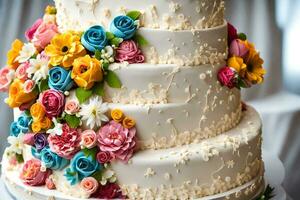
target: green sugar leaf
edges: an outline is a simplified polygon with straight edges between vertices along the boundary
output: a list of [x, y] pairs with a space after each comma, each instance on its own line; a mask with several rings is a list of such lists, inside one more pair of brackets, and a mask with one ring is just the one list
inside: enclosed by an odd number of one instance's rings
[[238, 36], [238, 38], [244, 41], [248, 39], [247, 38], [246, 34], [242, 33], [239, 33]]
[[100, 61], [101, 59], [101, 51], [100, 50], [96, 50], [95, 53], [95, 58]]
[[95, 147], [91, 149], [86, 148], [82, 149], [82, 151], [86, 157], [91, 157], [95, 160], [96, 160], [96, 156], [98, 151], [98, 149], [99, 148]]
[[115, 88], [121, 88], [122, 86], [121, 82], [119, 78], [116, 73], [110, 70], [107, 70], [107, 73], [105, 77], [105, 80], [110, 87]]
[[113, 40], [111, 39], [115, 38], [114, 34], [110, 32], [106, 32], [107, 41], [108, 40]]
[[96, 84], [93, 88], [93, 93], [99, 96], [104, 96], [104, 82], [100, 82]]
[[64, 118], [64, 119], [71, 128], [77, 128], [80, 124], [81, 121], [80, 118], [76, 117], [77, 116], [73, 115], [66, 114]]
[[48, 80], [48, 78], [46, 79], [41, 80], [38, 84], [39, 93], [43, 93], [42, 92], [49, 89]]
[[80, 104], [84, 103], [87, 100], [92, 96], [93, 92], [92, 90], [86, 90], [82, 88], [77, 88], [75, 92], [76, 94], [77, 99], [78, 99]]
[[138, 44], [140, 46], [145, 46], [149, 45], [148, 41], [141, 35], [139, 34], [135, 34], [134, 39]]
[[127, 16], [134, 20], [138, 20], [141, 15], [141, 13], [142, 12], [138, 11], [133, 10], [135, 11], [130, 11], [126, 13], [126, 17]]

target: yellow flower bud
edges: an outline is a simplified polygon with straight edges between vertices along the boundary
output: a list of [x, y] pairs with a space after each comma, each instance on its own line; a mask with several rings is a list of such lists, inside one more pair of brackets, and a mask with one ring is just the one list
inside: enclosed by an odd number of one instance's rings
[[134, 127], [136, 123], [135, 120], [129, 117], [125, 117], [123, 121], [123, 125], [124, 127], [129, 129]]
[[113, 109], [111, 112], [111, 116], [113, 120], [119, 123], [120, 122], [123, 120], [124, 116], [123, 112], [119, 109]]
[[53, 6], [48, 5], [45, 10], [45, 14], [55, 15], [57, 12], [56, 8]]

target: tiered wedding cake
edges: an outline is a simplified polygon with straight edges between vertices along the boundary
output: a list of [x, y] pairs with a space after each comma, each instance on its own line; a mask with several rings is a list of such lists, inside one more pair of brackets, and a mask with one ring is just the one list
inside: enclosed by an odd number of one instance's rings
[[263, 173], [264, 169], [261, 157], [261, 120], [255, 109], [241, 102], [239, 89], [262, 82], [265, 72], [262, 66], [263, 62], [253, 45], [247, 41], [245, 34], [237, 34], [236, 29], [224, 20], [224, 1], [217, 0], [54, 0], [56, 7], [47, 7], [44, 18], [38, 20], [26, 32], [27, 43], [16, 40], [8, 54], [8, 65], [0, 71], [1, 91], [9, 91], [8, 106], [15, 108], [15, 121], [11, 125], [11, 135], [8, 140], [11, 146], [7, 148], [3, 159], [2, 174], [8, 190], [18, 199], [34, 200], [55, 199], [60, 200], [94, 198], [167, 199], [252, 199], [259, 196], [264, 189]]

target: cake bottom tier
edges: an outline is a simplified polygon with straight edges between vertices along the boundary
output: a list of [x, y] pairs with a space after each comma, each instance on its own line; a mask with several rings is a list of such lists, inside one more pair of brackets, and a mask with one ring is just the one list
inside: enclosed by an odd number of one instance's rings
[[[264, 187], [263, 175], [264, 173], [264, 166], [261, 157], [261, 121], [257, 112], [253, 108], [249, 107], [243, 113], [242, 119], [238, 126], [216, 137], [205, 140], [197, 144], [192, 144], [168, 149], [150, 150], [145, 150], [137, 152], [127, 165], [118, 161], [111, 163], [111, 168], [115, 171], [118, 181], [124, 193], [131, 199], [199, 199], [203, 200], [207, 199], [235, 199], [250, 200], [260, 194]], [[63, 175], [65, 171], [53, 171], [53, 177], [57, 190], [53, 191], [48, 190], [43, 187], [29, 187], [24, 185], [19, 178], [20, 169], [16, 169], [10, 168], [6, 156], [4, 156], [3, 161], [2, 174], [9, 191], [16, 196], [18, 200], [23, 200], [22, 197], [27, 200], [54, 200], [66, 200], [68, 199], [73, 200], [85, 199], [85, 196], [80, 189], [79, 185], [71, 186]], [[29, 147], [24, 152], [24, 159], [27, 160], [32, 158]]]

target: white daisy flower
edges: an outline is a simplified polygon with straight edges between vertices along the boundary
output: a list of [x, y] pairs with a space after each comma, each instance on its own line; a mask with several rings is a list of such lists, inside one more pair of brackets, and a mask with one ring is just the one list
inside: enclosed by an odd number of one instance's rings
[[36, 81], [34, 82], [38, 82], [42, 79], [46, 79], [49, 71], [49, 69], [48, 65], [49, 61], [47, 59], [43, 58], [42, 59], [40, 55], [38, 55], [36, 59], [30, 59], [30, 66], [27, 70], [28, 76], [30, 79], [32, 76], [32, 80]]
[[108, 105], [107, 103], [103, 103], [102, 98], [98, 96], [94, 96], [96, 97], [91, 97], [88, 103], [87, 104], [83, 104], [79, 113], [80, 116], [82, 116], [82, 121], [84, 121], [86, 126], [90, 127], [90, 129], [92, 129], [97, 128], [101, 126], [102, 122], [106, 122], [110, 120], [109, 119], [105, 114], [108, 110]]
[[25, 134], [21, 133], [17, 136], [19, 137], [11, 136], [9, 136], [7, 140], [10, 145], [8, 148], [8, 152], [20, 154], [22, 154], [22, 153], [24, 146], [23, 139], [24, 135]]
[[28, 43], [24, 44], [20, 52], [18, 57], [16, 59], [19, 63], [23, 63], [27, 61], [36, 53], [36, 49], [34, 45], [31, 43]]

